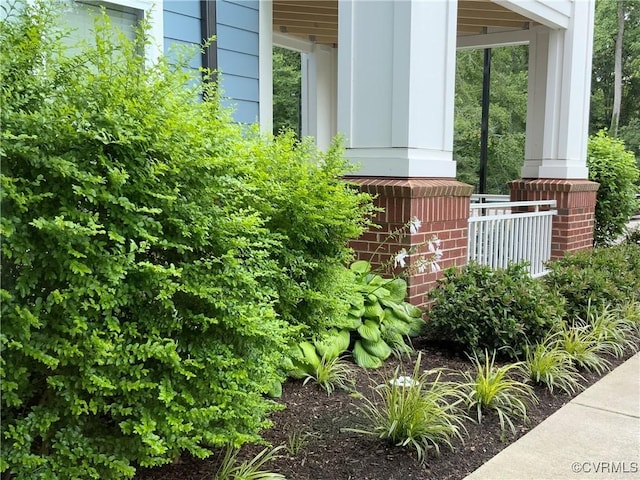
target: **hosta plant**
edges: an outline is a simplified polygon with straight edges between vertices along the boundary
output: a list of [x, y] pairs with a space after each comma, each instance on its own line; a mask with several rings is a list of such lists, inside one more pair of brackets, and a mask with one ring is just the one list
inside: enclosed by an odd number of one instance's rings
[[525, 359], [521, 365], [521, 369], [526, 379], [535, 384], [544, 385], [552, 394], [555, 388], [562, 390], [569, 394], [574, 393], [582, 388], [581, 381], [583, 378], [578, 371], [574, 363], [571, 355], [566, 351], [558, 346], [556, 339], [552, 335], [543, 341], [533, 345], [527, 345], [525, 348]]
[[290, 363], [286, 372], [290, 377], [304, 379], [304, 384], [312, 380], [319, 385], [330, 395], [336, 388], [349, 389], [352, 383], [350, 378], [352, 374], [352, 369], [349, 363], [341, 358], [341, 354], [346, 351], [350, 340], [349, 331], [332, 329], [323, 336], [313, 341], [304, 341], [293, 348], [290, 354]]
[[471, 359], [474, 369], [473, 373], [463, 372], [464, 382], [461, 388], [467, 405], [471, 409], [476, 409], [477, 418], [480, 423], [485, 413], [491, 410], [497, 415], [502, 431], [507, 424], [515, 435], [516, 430], [511, 418], [520, 418], [526, 421], [528, 404], [537, 402], [537, 398], [531, 386], [521, 381], [514, 375], [521, 367], [521, 363], [512, 363], [501, 366], [495, 366], [495, 351], [491, 357], [486, 350], [484, 356], [481, 360], [476, 354]]
[[424, 462], [430, 449], [439, 454], [441, 445], [448, 445], [451, 449], [455, 438], [462, 440], [463, 423], [464, 415], [459, 408], [462, 401], [458, 384], [441, 380], [442, 370], [420, 371], [421, 354], [419, 353], [412, 375], [400, 375], [400, 370], [396, 369], [394, 376], [375, 389], [378, 399], [372, 400], [365, 397], [361, 411], [367, 423], [360, 428], [350, 428], [345, 430], [373, 436], [387, 441], [397, 446], [407, 447], [415, 450], [419, 460]]
[[378, 368], [393, 353], [398, 354], [407, 353], [411, 350], [404, 338], [418, 336], [423, 330], [422, 310], [404, 301], [407, 294], [407, 282], [401, 278], [386, 279], [371, 271], [371, 264], [367, 261], [362, 260], [353, 263], [350, 268], [355, 274], [357, 289], [361, 294], [352, 303], [349, 315], [353, 347], [352, 353], [355, 362], [365, 368]]

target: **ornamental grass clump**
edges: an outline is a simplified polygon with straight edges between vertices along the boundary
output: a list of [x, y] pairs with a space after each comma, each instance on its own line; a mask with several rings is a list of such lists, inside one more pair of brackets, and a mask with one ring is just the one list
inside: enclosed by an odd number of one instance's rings
[[280, 446], [273, 448], [265, 448], [252, 458], [241, 463], [238, 463], [239, 448], [227, 447], [218, 469], [212, 480], [287, 480], [284, 475], [262, 469], [266, 464], [278, 457], [277, 453], [285, 447]]
[[488, 412], [493, 412], [497, 415], [502, 431], [508, 425], [514, 435], [516, 431], [512, 418], [520, 418], [525, 421], [527, 420], [527, 409], [529, 404], [537, 402], [537, 398], [531, 386], [519, 380], [513, 373], [520, 372], [522, 366], [521, 362], [507, 364], [502, 366], [495, 366], [495, 351], [491, 357], [486, 350], [483, 360], [476, 355], [470, 358], [475, 369], [473, 373], [463, 372], [464, 381], [461, 387], [466, 405], [471, 409], [476, 409], [478, 422], [482, 422], [484, 414]]
[[458, 384], [442, 380], [442, 370], [420, 371], [421, 354], [418, 355], [412, 375], [401, 375], [397, 368], [393, 377], [375, 389], [378, 398], [372, 400], [364, 398], [365, 404], [359, 408], [365, 419], [366, 425], [361, 428], [350, 428], [345, 430], [377, 437], [398, 446], [407, 447], [415, 451], [419, 461], [423, 462], [432, 448], [438, 455], [441, 445], [446, 445], [453, 449], [453, 442], [456, 437], [462, 441], [463, 421], [465, 417], [460, 408], [462, 400]]
[[633, 325], [624, 317], [624, 311], [620, 308], [613, 308], [606, 305], [600, 308], [589, 308], [586, 318], [586, 325], [592, 332], [595, 338], [607, 352], [617, 357], [621, 357], [627, 352], [636, 352], [638, 348], [636, 336], [636, 330]]
[[573, 362], [578, 368], [596, 372], [602, 374], [609, 369], [611, 363], [602, 356], [610, 352], [610, 347], [608, 341], [604, 340], [590, 325], [578, 326], [572, 326], [564, 325], [562, 329], [556, 335], [557, 345], [569, 354]]
[[521, 369], [525, 378], [535, 384], [545, 386], [552, 394], [554, 390], [560, 389], [569, 394], [575, 393], [582, 388], [580, 381], [584, 379], [580, 374], [574, 364], [572, 356], [558, 345], [556, 338], [552, 334], [543, 341], [537, 344], [525, 346], [525, 359], [521, 365]]

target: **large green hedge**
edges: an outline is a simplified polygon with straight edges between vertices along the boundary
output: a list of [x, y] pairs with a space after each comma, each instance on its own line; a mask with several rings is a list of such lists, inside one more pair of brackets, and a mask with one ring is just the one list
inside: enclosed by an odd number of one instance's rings
[[227, 112], [219, 108], [214, 89], [204, 93], [208, 102], [199, 102], [198, 83], [188, 73], [161, 60], [155, 66], [145, 65], [140, 46], [114, 36], [106, 18], [98, 22], [94, 46], [65, 51], [51, 2], [41, 0], [14, 12], [0, 24], [0, 59], [2, 190], [2, 331], [0, 336], [2, 388], [2, 471], [20, 479], [131, 478], [136, 465], [151, 466], [169, 462], [182, 451], [205, 457], [212, 447], [255, 439], [275, 405], [264, 394], [282, 378], [278, 371], [289, 342], [341, 321], [348, 308], [349, 274], [341, 265], [350, 256], [345, 242], [361, 232], [371, 205], [367, 196], [360, 195], [339, 180], [346, 166], [337, 149], [323, 157], [308, 144], [294, 145], [291, 138], [273, 139], [233, 124]]
[[633, 152], [625, 150], [625, 145], [621, 140], [608, 136], [606, 131], [601, 131], [589, 138], [587, 163], [589, 170], [589, 178], [600, 184], [597, 194], [597, 201], [595, 211], [594, 240], [595, 245], [600, 246], [610, 244], [618, 239], [626, 231], [627, 225], [631, 217], [640, 207], [635, 195], [640, 191], [637, 184], [640, 174]]

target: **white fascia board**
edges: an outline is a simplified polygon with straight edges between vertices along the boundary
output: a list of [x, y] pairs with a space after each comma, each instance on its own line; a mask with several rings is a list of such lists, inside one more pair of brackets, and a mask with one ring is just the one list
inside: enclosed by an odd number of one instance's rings
[[458, 37], [456, 46], [457, 50], [480, 49], [508, 46], [523, 45], [529, 44], [532, 34], [530, 30], [519, 30], [517, 31], [471, 35]]
[[273, 35], [273, 45], [279, 47], [285, 48], [303, 53], [307, 53], [312, 51], [315, 44], [313, 42], [289, 35], [279, 32], [274, 31], [272, 35]]
[[571, 6], [572, 0], [491, 0], [491, 1], [523, 16], [553, 29], [568, 29], [571, 12]]

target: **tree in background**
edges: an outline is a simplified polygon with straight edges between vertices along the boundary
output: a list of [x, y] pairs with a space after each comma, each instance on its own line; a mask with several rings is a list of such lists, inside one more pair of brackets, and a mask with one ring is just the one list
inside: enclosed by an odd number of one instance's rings
[[300, 110], [301, 88], [301, 53], [279, 47], [273, 47], [273, 133], [277, 134], [284, 130], [292, 130], [299, 138], [300, 134]]
[[[519, 177], [524, 158], [524, 146], [527, 100], [527, 78], [528, 50], [526, 46], [493, 48], [492, 57], [490, 98], [487, 188], [489, 193], [507, 193], [507, 183]], [[463, 182], [478, 186], [478, 177], [480, 150], [480, 134], [482, 90], [483, 50], [457, 52], [454, 154], [458, 169], [458, 179]]]
[[[611, 134], [623, 140], [627, 148], [635, 153], [636, 159], [640, 159], [640, 83], [640, 10], [640, 0], [626, 0], [619, 2], [612, 0], [596, 0], [592, 83], [590, 131], [594, 133], [604, 128], [611, 128]], [[616, 69], [616, 59], [620, 61]], [[616, 90], [616, 77], [619, 83]]]

